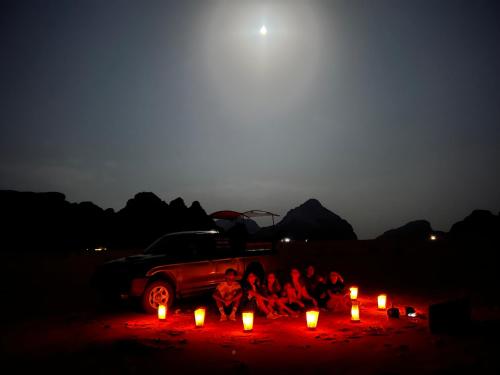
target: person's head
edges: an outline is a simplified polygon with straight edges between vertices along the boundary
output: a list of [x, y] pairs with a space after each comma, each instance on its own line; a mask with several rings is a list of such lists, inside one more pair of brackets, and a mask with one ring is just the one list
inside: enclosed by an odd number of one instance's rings
[[300, 272], [298, 268], [292, 268], [290, 272], [291, 279], [294, 281], [297, 281], [300, 277]]
[[256, 283], [257, 277], [253, 272], [250, 272], [247, 276], [246, 281], [247, 279], [247, 281], [250, 285], [254, 285]]
[[276, 281], [276, 277], [274, 273], [273, 274], [272, 272], [267, 274], [267, 282], [268, 286], [270, 286], [274, 285], [275, 281]]
[[231, 268], [228, 268], [225, 272], [225, 278], [228, 283], [230, 283], [234, 282], [235, 278], [237, 274], [237, 271]]
[[306, 269], [306, 275], [308, 278], [313, 277], [315, 273], [315, 269], [313, 265], [308, 265]]
[[340, 279], [338, 273], [333, 271], [329, 273], [329, 280], [332, 284], [336, 284]]

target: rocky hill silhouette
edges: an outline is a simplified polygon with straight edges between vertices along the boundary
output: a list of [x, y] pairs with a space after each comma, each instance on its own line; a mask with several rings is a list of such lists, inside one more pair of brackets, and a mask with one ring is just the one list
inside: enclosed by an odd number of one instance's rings
[[[42, 251], [61, 251], [78, 250], [100, 246], [120, 248], [143, 248], [165, 233], [186, 230], [200, 230], [217, 228], [216, 224], [207, 214], [198, 201], [194, 201], [190, 206], [186, 206], [182, 198], [177, 198], [167, 203], [151, 192], [142, 192], [129, 199], [124, 207], [116, 212], [112, 209], [103, 209], [91, 202], [72, 203], [67, 201], [64, 194], [56, 192], [47, 192], [41, 193], [0, 190], [1, 226], [2, 241], [0, 251], [17, 251], [21, 250]], [[298, 240], [356, 240], [357, 236], [348, 222], [324, 207], [315, 199], [309, 199], [301, 205], [289, 211], [275, 227], [260, 228], [254, 220], [244, 220], [247, 230], [256, 239], [277, 239], [287, 237]], [[428, 239], [431, 233], [465, 244], [481, 242], [494, 244], [500, 242], [500, 216], [485, 210], [475, 210], [464, 219], [454, 224], [449, 233], [437, 232], [433, 230], [429, 222], [424, 220], [413, 221], [400, 227], [385, 232], [377, 239], [392, 239], [414, 241]], [[218, 227], [228, 230], [233, 223], [218, 221]]]
[[188, 208], [180, 197], [167, 204], [154, 194], [147, 192], [139, 193], [129, 200], [124, 208], [116, 212], [110, 208], [105, 210], [90, 202], [72, 203], [67, 201], [64, 194], [55, 192], [44, 193], [22, 192], [5, 190], [0, 192], [0, 203], [2, 219], [2, 250], [30, 250], [34, 251], [51, 250], [56, 251], [79, 250], [98, 246], [115, 247], [145, 247], [160, 236], [166, 233], [184, 230], [211, 229], [216, 226], [196, 200]]
[[466, 242], [500, 242], [500, 215], [495, 215], [491, 212], [487, 210], [474, 210], [473, 212], [461, 221], [454, 224], [449, 231], [448, 235], [451, 240]]
[[352, 226], [348, 222], [326, 208], [316, 199], [310, 199], [299, 206], [289, 211], [280, 222], [276, 224], [275, 228], [269, 227], [263, 228], [261, 232], [261, 236], [269, 236], [274, 230], [274, 235], [278, 238], [289, 237], [296, 240], [356, 240], [357, 238]]
[[431, 234], [435, 233], [434, 232], [429, 222], [425, 220], [415, 220], [417, 221], [412, 221], [400, 227], [393, 229], [388, 230], [381, 235], [376, 238], [379, 239], [398, 240], [403, 241], [421, 241], [428, 240]]

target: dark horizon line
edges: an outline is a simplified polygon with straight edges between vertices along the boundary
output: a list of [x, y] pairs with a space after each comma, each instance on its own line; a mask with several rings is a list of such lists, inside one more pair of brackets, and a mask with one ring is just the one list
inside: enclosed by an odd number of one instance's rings
[[[140, 191], [134, 194], [132, 198], [129, 198], [123, 207], [119, 209], [115, 209], [111, 207], [104, 208], [90, 200], [76, 201], [70, 202], [72, 201], [67, 200], [67, 196], [65, 193], [58, 191], [38, 191], [26, 190], [4, 189], [0, 189], [0, 193], [4, 192], [42, 194], [59, 194], [63, 196], [64, 200], [71, 204], [76, 204], [89, 203], [104, 211], [111, 210], [116, 213], [122, 210], [126, 207], [129, 200], [134, 198], [141, 193], [151, 193], [167, 205], [180, 198], [189, 209], [196, 201], [200, 205], [204, 212], [208, 214], [199, 200], [193, 200], [190, 205], [187, 205], [185, 200], [181, 195], [168, 201], [163, 199], [153, 191]], [[498, 216], [500, 219], [500, 212], [497, 214], [492, 210], [481, 208], [474, 208], [468, 215], [461, 219], [459, 219], [453, 223], [448, 231], [440, 230], [432, 228], [432, 223], [426, 219], [416, 219], [403, 223], [399, 226], [382, 231], [379, 235], [368, 238], [358, 239], [359, 240], [371, 240], [376, 239], [381, 236], [390, 231], [399, 229], [411, 223], [422, 221], [428, 222], [431, 228], [433, 233], [441, 233], [445, 234], [449, 233], [454, 225], [462, 221], [476, 211], [486, 211], [490, 213], [494, 216]], [[311, 200], [315, 200], [319, 202], [322, 207], [338, 216], [335, 212], [324, 206], [318, 198], [309, 198], [299, 205], [299, 206]], [[276, 223], [277, 225], [286, 215], [286, 214], [296, 207], [286, 209], [286, 213], [280, 216], [281, 220]]]

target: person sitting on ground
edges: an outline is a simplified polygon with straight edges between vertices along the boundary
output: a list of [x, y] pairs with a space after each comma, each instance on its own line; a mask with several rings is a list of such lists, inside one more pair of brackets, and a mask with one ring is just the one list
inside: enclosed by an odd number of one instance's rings
[[234, 280], [238, 272], [231, 268], [230, 268], [225, 271], [225, 281], [218, 284], [213, 295], [220, 313], [220, 320], [224, 321], [228, 319], [227, 312], [230, 311], [229, 315], [229, 319], [235, 321], [236, 319], [236, 315], [242, 294], [242, 290], [240, 284]]
[[249, 272], [242, 284], [242, 287], [244, 295], [243, 300], [244, 310], [254, 311], [258, 310], [264, 313], [268, 319], [275, 319], [280, 316], [273, 310], [268, 298], [263, 295], [260, 287], [260, 283], [258, 278], [253, 272]]
[[305, 271], [305, 275], [303, 279], [305, 286], [307, 291], [310, 296], [317, 300], [319, 299], [320, 290], [323, 289], [322, 287], [326, 282], [324, 277], [316, 272], [314, 265], [309, 265]]
[[298, 268], [292, 268], [290, 274], [290, 281], [286, 283], [284, 288], [283, 295], [286, 299], [286, 303], [288, 307], [295, 310], [302, 309], [307, 305], [316, 307], [317, 303], [315, 299], [309, 295], [306, 289]]
[[328, 280], [320, 296], [322, 302], [324, 301], [327, 309], [334, 311], [347, 311], [350, 307], [350, 298], [348, 293], [346, 293], [345, 287], [344, 280], [340, 274], [333, 271], [329, 273]]
[[265, 282], [262, 290], [262, 294], [268, 299], [269, 304], [272, 308], [276, 309], [283, 315], [289, 315], [294, 316], [297, 314], [292, 310], [285, 305], [286, 299], [281, 296], [282, 289], [280, 283], [276, 277], [275, 273], [271, 272], [267, 274]]

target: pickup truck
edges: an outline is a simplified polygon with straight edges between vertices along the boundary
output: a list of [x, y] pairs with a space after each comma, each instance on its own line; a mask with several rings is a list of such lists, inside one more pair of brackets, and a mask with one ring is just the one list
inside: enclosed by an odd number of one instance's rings
[[138, 299], [146, 312], [155, 312], [161, 303], [170, 307], [176, 299], [211, 291], [223, 280], [226, 269], [231, 268], [236, 270], [240, 280], [246, 272], [254, 272], [262, 278], [265, 271], [274, 270], [277, 264], [277, 255], [272, 242], [260, 242], [237, 244], [214, 229], [207, 231], [190, 231], [167, 234], [161, 237], [145, 250], [143, 254], [130, 256], [110, 261], [102, 265], [97, 269], [93, 279], [94, 284], [105, 298]]

